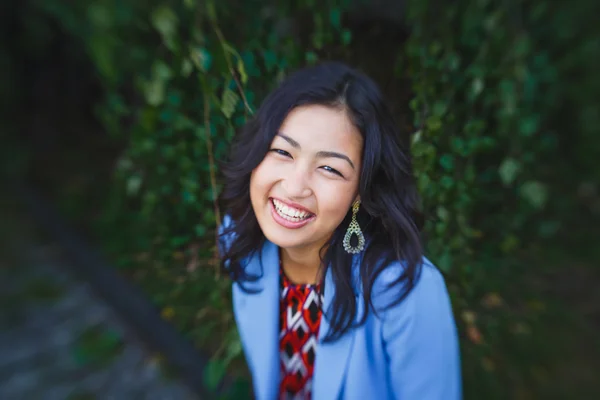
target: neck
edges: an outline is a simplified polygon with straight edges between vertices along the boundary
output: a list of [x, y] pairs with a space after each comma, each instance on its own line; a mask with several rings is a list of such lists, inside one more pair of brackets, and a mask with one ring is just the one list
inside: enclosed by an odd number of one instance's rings
[[312, 250], [304, 249], [281, 249], [281, 259], [284, 271], [287, 277], [293, 282], [299, 284], [315, 284], [321, 280], [321, 260], [319, 251], [320, 247]]

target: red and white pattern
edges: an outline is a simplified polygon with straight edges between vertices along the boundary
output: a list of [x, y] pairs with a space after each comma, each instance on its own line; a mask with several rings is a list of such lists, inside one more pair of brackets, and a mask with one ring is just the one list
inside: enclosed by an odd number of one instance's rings
[[295, 284], [291, 283], [280, 268], [281, 283], [280, 312], [280, 361], [281, 371], [280, 400], [307, 400], [311, 398], [312, 388], [312, 381], [317, 344], [318, 333], [320, 324], [322, 299], [321, 290], [321, 285]]

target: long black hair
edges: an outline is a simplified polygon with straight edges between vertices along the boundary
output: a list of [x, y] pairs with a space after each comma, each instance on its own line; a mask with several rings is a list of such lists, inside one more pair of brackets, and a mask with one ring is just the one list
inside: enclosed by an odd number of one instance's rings
[[[257, 113], [234, 138], [228, 160], [220, 167], [225, 181], [220, 200], [224, 211], [232, 220], [232, 225], [221, 234], [233, 238], [232, 243], [223, 250], [222, 264], [231, 278], [245, 290], [244, 283], [260, 279], [245, 272], [242, 260], [259, 252], [266, 239], [260, 228], [251, 204], [249, 190], [251, 173], [261, 163], [282, 123], [291, 110], [301, 105], [321, 105], [345, 110], [353, 123], [363, 136], [363, 150], [359, 189], [361, 205], [357, 218], [367, 242], [362, 257], [359, 273], [364, 300], [364, 310], [357, 324], [363, 324], [371, 309], [377, 312], [373, 306], [372, 296], [375, 280], [393, 261], [401, 261], [404, 267], [402, 272], [388, 288], [399, 292], [389, 307], [400, 303], [411, 291], [420, 272], [423, 253], [420, 237], [422, 219], [419, 209], [419, 199], [414, 181], [407, 135], [403, 135], [397, 127], [378, 87], [370, 78], [341, 63], [329, 62], [301, 70], [289, 76], [264, 101]], [[331, 328], [325, 340], [334, 340], [353, 327], [358, 307], [351, 269], [352, 256], [343, 249], [343, 237], [351, 219], [351, 209], [344, 220], [334, 232], [323, 255], [323, 269], [331, 268], [335, 291], [331, 309], [327, 310]]]

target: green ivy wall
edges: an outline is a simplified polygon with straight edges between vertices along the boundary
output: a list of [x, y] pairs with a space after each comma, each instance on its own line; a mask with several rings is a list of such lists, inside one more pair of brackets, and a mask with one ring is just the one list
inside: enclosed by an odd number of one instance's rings
[[391, 21], [360, 21], [360, 1], [291, 1], [93, 0], [79, 3], [56, 0], [35, 3], [37, 12], [52, 18], [82, 47], [92, 63], [104, 94], [95, 111], [105, 131], [122, 146], [107, 189], [103, 214], [93, 227], [117, 264], [144, 288], [166, 317], [213, 358], [205, 379], [214, 388], [225, 370], [246, 378], [240, 344], [232, 321], [228, 281], [218, 274], [214, 236], [221, 216], [216, 201], [221, 184], [218, 168], [234, 132], [251, 116], [266, 93], [291, 70], [326, 59], [344, 60], [366, 71], [382, 85], [411, 140], [418, 182], [427, 216], [427, 256], [446, 273], [461, 334], [466, 398], [533, 398], [572, 389], [550, 384], [556, 371], [551, 365], [553, 343], [540, 340], [545, 304], [526, 286], [545, 262], [538, 249], [570, 227], [564, 216], [579, 203], [572, 193], [600, 179], [600, 170], [595, 161], [600, 122], [598, 88], [599, 35], [592, 28], [593, 2], [583, 0], [551, 6], [547, 2], [467, 0], [445, 1], [407, 0], [403, 24]]

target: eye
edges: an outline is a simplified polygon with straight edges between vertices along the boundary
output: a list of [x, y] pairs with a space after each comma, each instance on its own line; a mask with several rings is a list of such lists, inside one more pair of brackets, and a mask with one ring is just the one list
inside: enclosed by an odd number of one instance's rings
[[323, 166], [321, 168], [331, 173], [343, 178], [343, 175], [338, 171], [328, 166]]
[[268, 151], [276, 153], [285, 157], [293, 158], [292, 157], [287, 151], [279, 149], [273, 148], [275, 149], [271, 149]]

